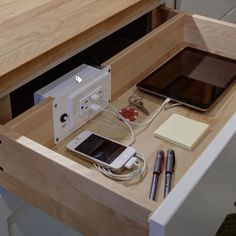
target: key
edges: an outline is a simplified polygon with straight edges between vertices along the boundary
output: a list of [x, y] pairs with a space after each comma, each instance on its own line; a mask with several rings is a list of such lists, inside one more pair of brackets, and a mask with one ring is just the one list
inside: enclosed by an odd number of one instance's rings
[[131, 105], [132, 105], [138, 108], [146, 115], [150, 115], [150, 113], [146, 108], [144, 105], [144, 104], [141, 100], [141, 98], [137, 97], [132, 97], [132, 95], [129, 99], [130, 106]]
[[136, 100], [136, 102], [135, 100], [133, 104], [138, 108], [146, 115], [150, 115], [150, 112], [145, 108], [147, 107], [145, 107], [143, 102], [139, 100]]

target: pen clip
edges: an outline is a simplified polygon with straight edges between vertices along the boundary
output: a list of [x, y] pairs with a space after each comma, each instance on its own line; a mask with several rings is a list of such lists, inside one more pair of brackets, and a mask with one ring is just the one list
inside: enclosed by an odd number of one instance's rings
[[165, 163], [166, 165], [166, 160], [164, 156], [163, 155], [162, 166], [161, 164], [161, 169], [160, 173], [162, 173], [164, 171]]
[[158, 150], [156, 157], [156, 161], [155, 161], [153, 173], [159, 174], [159, 176], [162, 172], [164, 165], [164, 152], [162, 150]]
[[175, 154], [173, 150], [169, 149], [167, 152], [166, 168], [166, 172], [169, 173], [173, 174], [172, 173], [174, 172], [175, 168]]

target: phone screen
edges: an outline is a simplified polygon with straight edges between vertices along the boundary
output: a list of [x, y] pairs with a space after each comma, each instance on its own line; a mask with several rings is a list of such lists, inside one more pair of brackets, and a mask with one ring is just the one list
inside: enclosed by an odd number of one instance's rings
[[93, 157], [93, 158], [106, 163], [111, 164], [127, 147], [111, 141], [99, 136], [95, 135], [96, 134], [92, 134], [74, 149], [89, 156]]

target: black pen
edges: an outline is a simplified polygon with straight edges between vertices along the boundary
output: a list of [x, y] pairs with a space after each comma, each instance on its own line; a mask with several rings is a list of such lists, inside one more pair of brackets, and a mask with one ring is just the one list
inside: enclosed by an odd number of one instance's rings
[[175, 154], [173, 150], [169, 149], [167, 152], [166, 168], [165, 175], [165, 180], [164, 197], [166, 197], [167, 196], [171, 189], [171, 178], [174, 171], [175, 161]]
[[153, 174], [149, 196], [150, 199], [155, 200], [157, 189], [159, 178], [160, 173], [161, 175], [162, 169], [164, 158], [164, 152], [162, 150], [158, 150], [156, 157], [155, 163], [153, 171]]

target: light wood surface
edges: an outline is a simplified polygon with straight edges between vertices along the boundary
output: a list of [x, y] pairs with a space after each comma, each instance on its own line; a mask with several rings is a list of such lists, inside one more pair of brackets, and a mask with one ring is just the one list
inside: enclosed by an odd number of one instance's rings
[[134, 43], [129, 47], [125, 49], [121, 52], [104, 63], [104, 65], [111, 65], [112, 77], [112, 91], [113, 97], [116, 97], [124, 92], [127, 88], [133, 85], [142, 78], [151, 72], [156, 66], [159, 60], [162, 58], [172, 50], [179, 46], [183, 41], [183, 31], [184, 15], [178, 14], [150, 33]]
[[[22, 135], [26, 136], [31, 139], [36, 141], [41, 144], [47, 147], [52, 147], [54, 146], [53, 137], [53, 133], [52, 110], [52, 103], [53, 99], [51, 98], [47, 98], [40, 103], [18, 116], [14, 119], [5, 124], [5, 127], [10, 130], [15, 131]], [[45, 135], [45, 131], [47, 131], [47, 135]]]
[[[220, 102], [216, 103], [210, 111], [204, 113], [198, 112], [185, 107], [178, 107], [163, 111], [153, 122], [147, 129], [137, 127], [134, 129], [136, 136], [136, 141], [134, 146], [138, 152], [142, 153], [147, 160], [148, 164], [148, 170], [147, 175], [141, 183], [123, 183], [130, 189], [132, 189], [135, 195], [141, 195], [147, 198], [150, 190], [150, 186], [152, 175], [152, 170], [154, 163], [157, 150], [162, 148], [165, 152], [169, 149], [175, 150], [176, 156], [176, 169], [173, 180], [173, 186], [177, 184], [178, 182], [215, 136], [224, 125], [236, 111], [236, 102], [233, 98], [236, 94], [236, 82], [221, 98]], [[209, 129], [205, 136], [201, 139], [195, 148], [191, 152], [185, 149], [155, 137], [153, 132], [174, 113], [176, 113], [189, 118], [209, 124]], [[129, 131], [125, 125], [111, 115], [106, 113], [103, 113], [95, 119], [90, 122], [74, 133], [54, 148], [54, 150], [72, 159], [73, 160], [85, 165], [82, 160], [76, 159], [76, 157], [68, 153], [66, 149], [66, 145], [70, 140], [74, 138], [83, 130], [90, 130], [120, 142], [128, 143], [130, 135]], [[143, 101], [151, 114], [159, 107], [163, 100], [143, 93], [133, 87], [113, 102], [118, 109], [128, 106], [128, 97], [134, 94], [143, 97]], [[157, 207], [164, 200], [163, 196], [164, 184], [164, 173], [160, 179], [160, 183], [157, 196]], [[139, 119], [135, 122], [145, 122], [148, 118], [139, 111]]]
[[[164, 175], [161, 176], [156, 202], [148, 200], [153, 167], [157, 150], [162, 148], [165, 152], [170, 148], [174, 149], [176, 154], [176, 168], [173, 179], [173, 186], [177, 184], [182, 177], [236, 110], [236, 82], [230, 88], [209, 111], [202, 113], [183, 107], [176, 107], [163, 111], [160, 115], [147, 129], [135, 128], [136, 140], [134, 146], [138, 152], [142, 153], [147, 160], [148, 166], [148, 172], [144, 179], [138, 182], [134, 181], [125, 183], [117, 182], [108, 179], [96, 172], [92, 165], [70, 154], [66, 149], [66, 144], [83, 130], [87, 129], [124, 143], [129, 142], [129, 131], [125, 125], [108, 113], [101, 114], [56, 146], [52, 147], [53, 151], [23, 136], [14, 134], [9, 129], [16, 131], [21, 134], [26, 128], [25, 135], [30, 137], [41, 143], [51, 139], [50, 100], [40, 104], [37, 109], [33, 108], [29, 111], [0, 129], [0, 165], [3, 169], [0, 185], [5, 186], [56, 217], [89, 235], [103, 235], [114, 234], [114, 228], [117, 235], [144, 235], [148, 235], [148, 218], [151, 212], [159, 206], [163, 200], [164, 180]], [[119, 93], [126, 88], [126, 92], [112, 102], [118, 108], [127, 107], [129, 96], [135, 94], [143, 97], [143, 101], [152, 114], [160, 105], [163, 100], [140, 92], [135, 87], [131, 87], [138, 77], [159, 66], [171, 56], [175, 54], [185, 46], [191, 45], [220, 54], [226, 55], [236, 59], [236, 54], [234, 50], [230, 51], [235, 39], [236, 29], [233, 25], [219, 23], [209, 20], [210, 34], [206, 24], [208, 20], [204, 18], [204, 24], [189, 24], [189, 22], [203, 22], [197, 17], [179, 15], [172, 19], [172, 23], [167, 22], [158, 29], [152, 32], [126, 50], [111, 59], [117, 67], [113, 67], [114, 72], [121, 73], [122, 69], [127, 70], [127, 76], [112, 77], [112, 82], [119, 84], [117, 78], [123, 78], [119, 83], [123, 85], [117, 90], [113, 88], [112, 93]], [[193, 150], [189, 151], [154, 137], [153, 132], [173, 113], [175, 113], [210, 124], [210, 129], [206, 135]], [[155, 61], [155, 55], [144, 54], [146, 50], [152, 51], [154, 47], [162, 56]], [[39, 119], [38, 125], [44, 118], [49, 118], [46, 125], [34, 126], [33, 119]], [[227, 31], [228, 26], [231, 35], [224, 37], [224, 41], [218, 41]], [[146, 121], [147, 117], [140, 113], [138, 122]], [[144, 60], [139, 58], [145, 55], [147, 62], [143, 67]], [[164, 45], [163, 51], [155, 47]], [[128, 70], [129, 63], [133, 65], [132, 70]], [[37, 132], [41, 133], [41, 138], [37, 137]], [[87, 224], [87, 220], [91, 220], [91, 224]], [[117, 224], [124, 226], [117, 228]], [[176, 36], [173, 40], [170, 35]], [[140, 66], [140, 72], [136, 73]], [[216, 32], [221, 33], [220, 37]]]
[[[36, 189], [32, 189], [13, 177], [6, 174], [1, 175], [0, 183], [5, 185], [7, 189], [13, 193], [24, 198], [27, 202], [31, 202], [37, 207], [42, 209], [49, 214], [55, 217], [62, 222], [70, 226], [84, 235], [89, 236], [100, 235], [104, 236], [115, 235], [123, 235], [128, 236], [134, 233], [138, 235], [148, 235], [147, 230], [134, 223], [125, 217], [121, 219], [113, 214], [112, 211], [101, 209], [103, 210], [99, 210], [104, 206], [96, 206], [92, 203], [89, 203], [89, 207], [84, 209], [84, 212], [88, 212], [94, 215], [87, 216], [87, 214], [83, 214], [83, 217], [80, 217], [76, 211], [77, 210], [72, 210], [57, 202], [49, 198], [46, 193], [44, 194]], [[90, 207], [94, 207], [91, 211]], [[18, 188], [13, 187], [18, 185]], [[120, 224], [123, 227], [119, 227]]]
[[151, 10], [163, 2], [159, 0], [121, 0], [117, 1], [101, 0], [85, 1], [87, 0], [45, 0], [41, 1], [33, 0], [22, 1], [14, 0], [9, 1], [4, 1], [0, 3], [0, 33], [1, 37], [0, 42], [0, 95], [10, 91], [39, 75], [91, 45], [101, 39], [135, 19]]
[[8, 95], [4, 96], [6, 97], [0, 98], [0, 124], [4, 124], [12, 119], [11, 108], [10, 100], [10, 96]]
[[217, 54], [227, 57], [231, 58], [236, 59], [236, 25], [231, 23], [224, 22], [206, 17], [196, 15], [190, 16], [192, 15], [185, 15], [184, 32], [184, 41], [191, 46], [205, 50]]
[[[164, 63], [169, 58], [174, 55], [184, 47], [183, 40], [183, 30], [184, 14], [178, 14], [145, 36], [104, 63], [104, 65], [111, 65], [112, 69], [112, 97], [116, 98], [129, 88], [130, 88], [139, 80], [154, 70], [158, 66]], [[45, 146], [49, 147], [53, 147], [53, 131], [51, 119], [51, 99], [48, 99], [42, 103], [37, 105], [8, 123], [6, 127], [10, 129], [26, 136], [36, 141]], [[47, 135], [43, 135], [43, 130], [48, 130]], [[138, 58], [138, 60], [133, 60], [133, 58]], [[34, 127], [39, 127], [35, 131]], [[127, 67], [127, 62], [130, 65]], [[142, 57], [138, 56], [142, 54]]]
[[[130, 235], [129, 232], [134, 232], [138, 235], [147, 235], [148, 229], [148, 218], [150, 214], [154, 209], [154, 204], [141, 196], [135, 195], [129, 190], [96, 172], [50, 150], [23, 136], [7, 132], [5, 128], [0, 127], [0, 164], [3, 169], [3, 178], [0, 178], [1, 186], [10, 187], [12, 177], [14, 182], [16, 178], [20, 185], [26, 186], [21, 189], [12, 183], [11, 190], [25, 196], [24, 189], [30, 192], [34, 190], [34, 194], [27, 197], [33, 203], [38, 201], [43, 194], [41, 207], [47, 211], [53, 210], [52, 214], [57, 216], [59, 219], [63, 218], [63, 207], [61, 210], [60, 205], [76, 214], [77, 229], [85, 230], [89, 236], [96, 232], [96, 235], [124, 235]], [[112, 232], [119, 222], [122, 228], [116, 232]], [[34, 195], [39, 192], [39, 195], [35, 200]], [[50, 201], [51, 205], [44, 204]], [[72, 221], [70, 217], [67, 221]], [[85, 223], [86, 219], [90, 221]]]

